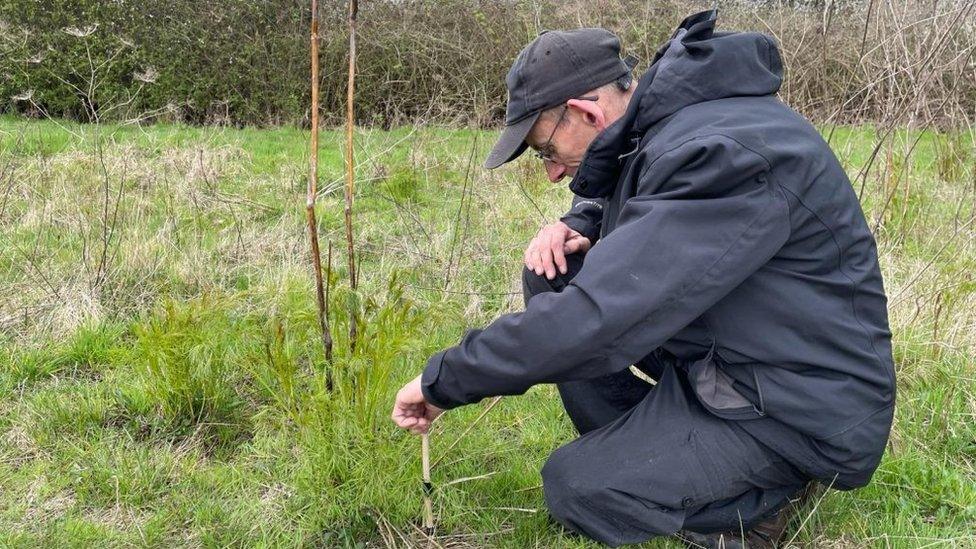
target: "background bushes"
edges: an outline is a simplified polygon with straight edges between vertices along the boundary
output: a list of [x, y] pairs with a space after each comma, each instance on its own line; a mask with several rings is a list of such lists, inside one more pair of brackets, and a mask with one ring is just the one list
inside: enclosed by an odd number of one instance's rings
[[[304, 124], [308, 117], [308, 2], [297, 0], [161, 0], [147, 3], [122, 0], [7, 0], [0, 5], [0, 111], [88, 120], [156, 119], [243, 125]], [[502, 119], [505, 97], [504, 74], [519, 49], [542, 29], [600, 25], [619, 33], [627, 50], [647, 62], [683, 16], [713, 3], [622, 0], [372, 0], [361, 4], [357, 112], [359, 123], [389, 126], [421, 122], [491, 125]], [[961, 0], [937, 3], [840, 1], [748, 2], [720, 1], [722, 29], [753, 29], [772, 34], [779, 40], [789, 74], [781, 96], [804, 114], [820, 122], [932, 119], [944, 126], [971, 117], [976, 105], [976, 27], [972, 3]], [[321, 4], [322, 107], [325, 124], [340, 124], [344, 112], [346, 65], [345, 1], [329, 0]]]

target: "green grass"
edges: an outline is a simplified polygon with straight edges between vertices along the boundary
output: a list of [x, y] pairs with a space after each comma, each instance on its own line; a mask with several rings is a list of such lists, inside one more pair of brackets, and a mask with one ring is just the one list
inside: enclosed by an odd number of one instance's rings
[[[388, 417], [394, 391], [419, 372], [428, 356], [501, 313], [519, 309], [521, 249], [543, 221], [556, 219], [571, 198], [563, 185], [549, 185], [529, 159], [494, 173], [478, 167], [494, 136], [491, 132], [439, 129], [362, 130], [357, 134], [358, 178], [355, 219], [361, 287], [357, 295], [348, 290], [343, 230], [341, 131], [322, 135], [319, 217], [322, 243], [334, 243], [331, 306], [337, 360], [326, 365], [319, 339], [304, 225], [307, 131], [87, 125], [0, 119], [0, 546], [382, 546], [391, 526], [414, 540], [421, 515], [419, 440], [394, 428]], [[955, 547], [976, 546], [976, 298], [974, 232], [973, 135], [902, 132], [887, 140], [864, 179], [863, 203], [878, 239], [889, 298], [899, 380], [899, 402], [891, 446], [871, 485], [857, 492], [830, 492], [807, 516], [793, 543], [806, 546]], [[483, 404], [447, 413], [431, 436], [435, 479], [438, 533], [472, 546], [596, 547], [553, 526], [546, 517], [538, 472], [548, 453], [574, 436], [552, 387], [539, 385], [523, 397], [506, 399], [449, 454], [441, 453], [483, 409]], [[831, 142], [852, 178], [866, 165], [877, 136], [871, 127], [839, 127]], [[348, 303], [357, 309], [361, 337], [355, 352], [348, 349]], [[657, 540], [647, 547], [677, 547], [671, 540]]]

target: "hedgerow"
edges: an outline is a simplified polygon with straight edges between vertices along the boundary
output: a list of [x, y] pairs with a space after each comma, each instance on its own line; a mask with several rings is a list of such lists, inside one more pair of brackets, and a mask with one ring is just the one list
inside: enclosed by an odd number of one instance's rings
[[[309, 3], [298, 0], [155, 1], [99, 0], [7, 0], [0, 5], [0, 111], [88, 120], [155, 120], [246, 125], [306, 124], [308, 117], [308, 79]], [[642, 58], [641, 71], [681, 18], [715, 2], [550, 0], [373, 0], [361, 3], [356, 114], [358, 123], [388, 126], [419, 123], [490, 126], [502, 120], [505, 100], [504, 74], [519, 49], [543, 29], [602, 25], [620, 34], [626, 51]], [[768, 2], [720, 1], [720, 28], [760, 30], [779, 40], [788, 75], [781, 96], [799, 111], [818, 122], [910, 121], [934, 113], [942, 125], [953, 125], [960, 113], [972, 113], [976, 107], [976, 22], [970, 2], [954, 0], [930, 6], [919, 3], [881, 3], [858, 0], [801, 0]], [[328, 125], [340, 125], [344, 113], [347, 47], [345, 1], [320, 2], [322, 121]]]

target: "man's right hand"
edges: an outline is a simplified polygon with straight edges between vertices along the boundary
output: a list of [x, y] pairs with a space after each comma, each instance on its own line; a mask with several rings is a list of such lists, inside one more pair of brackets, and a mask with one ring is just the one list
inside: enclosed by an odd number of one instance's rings
[[560, 221], [556, 222], [542, 227], [527, 247], [524, 254], [524, 263], [526, 267], [540, 276], [544, 274], [550, 280], [555, 278], [557, 269], [559, 273], [563, 274], [567, 273], [566, 254], [583, 253], [589, 250], [592, 244], [590, 240]]

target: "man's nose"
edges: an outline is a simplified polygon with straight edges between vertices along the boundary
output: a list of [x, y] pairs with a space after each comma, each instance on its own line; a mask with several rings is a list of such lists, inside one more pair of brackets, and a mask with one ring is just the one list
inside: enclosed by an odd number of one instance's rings
[[559, 163], [549, 161], [545, 161], [545, 167], [548, 178], [551, 182], [557, 182], [563, 178], [566, 174], [567, 170], [566, 166]]

